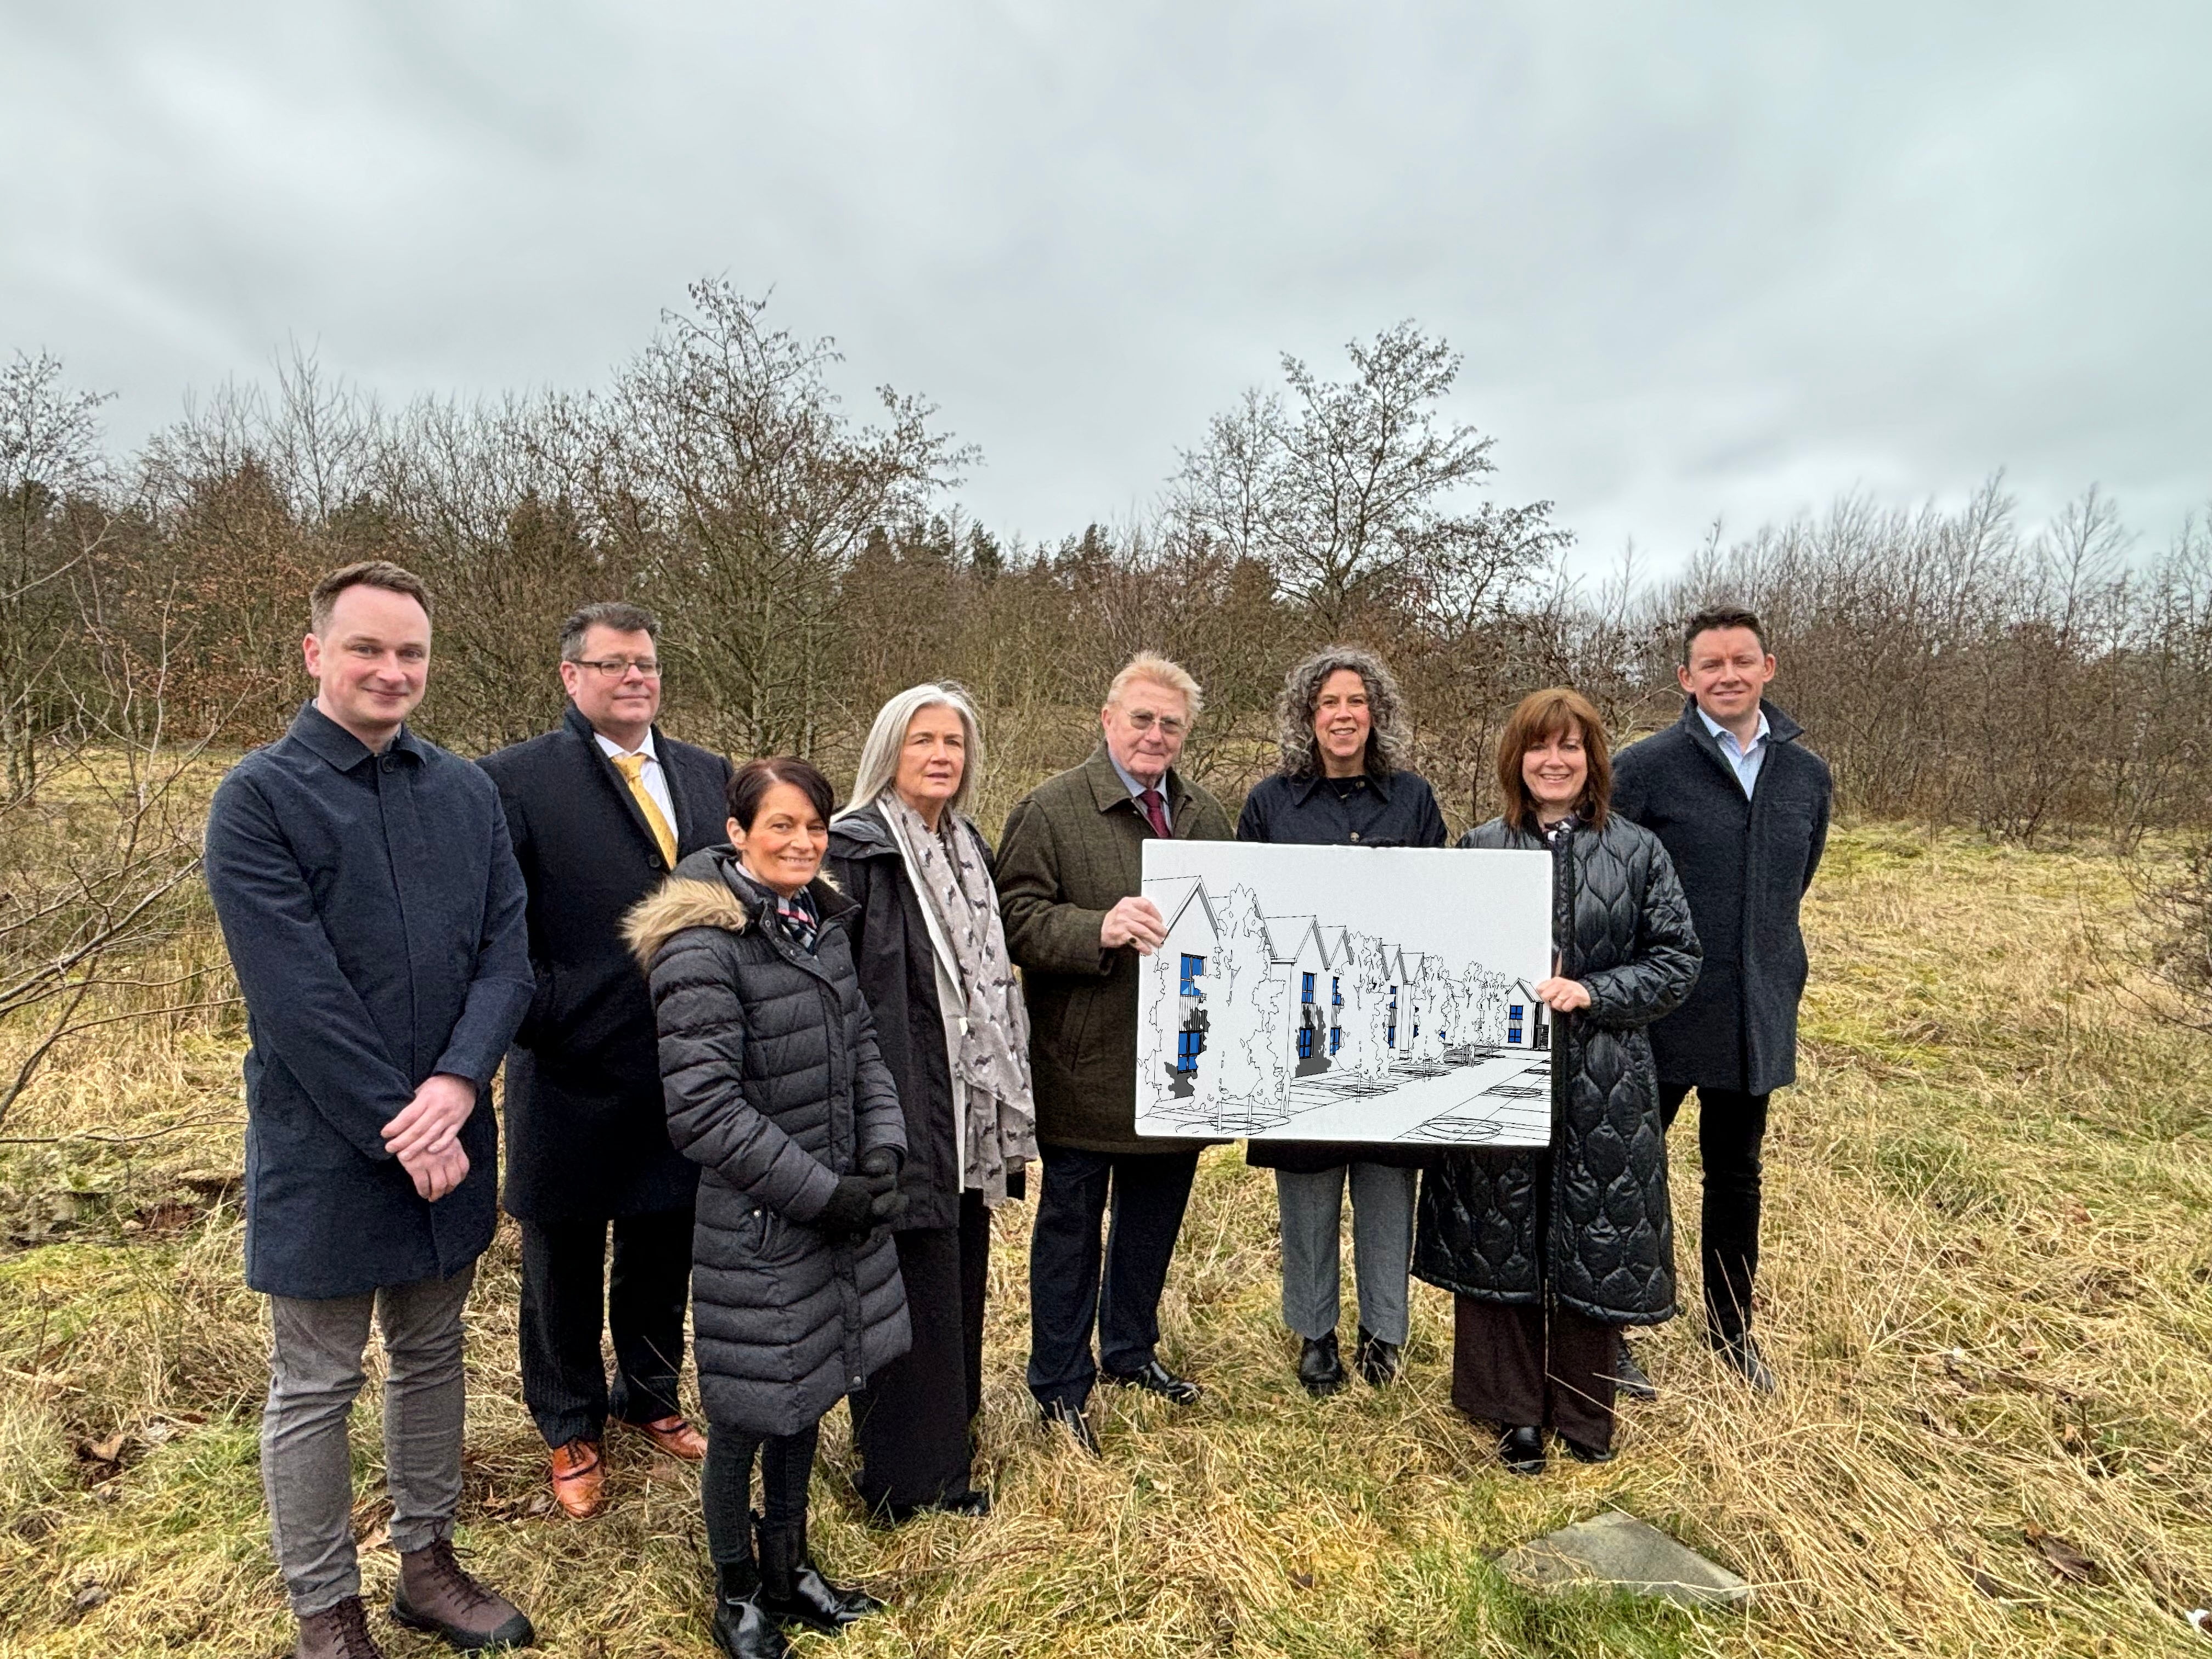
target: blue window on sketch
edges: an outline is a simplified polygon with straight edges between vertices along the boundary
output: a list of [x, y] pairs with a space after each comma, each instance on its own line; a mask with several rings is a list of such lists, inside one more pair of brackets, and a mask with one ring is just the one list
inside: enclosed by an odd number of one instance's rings
[[1389, 1020], [1386, 1030], [1386, 1046], [1395, 1047], [1396, 1040], [1398, 1001], [1398, 988], [1394, 985], [1389, 987]]
[[1524, 1005], [1510, 1004], [1508, 1009], [1507, 1042], [1510, 1044], [1520, 1044], [1523, 1040], [1523, 1025]]
[[1198, 998], [1200, 994], [1197, 981], [1204, 974], [1205, 958], [1198, 955], [1182, 954], [1181, 957], [1181, 979], [1180, 995], [1188, 998]]
[[1297, 1033], [1297, 1051], [1300, 1060], [1310, 1060], [1312, 1056], [1314, 1030], [1309, 1026], [1301, 1026]]
[[1316, 975], [1311, 972], [1303, 973], [1302, 996], [1301, 1000], [1303, 1005], [1312, 1005], [1315, 1000], [1316, 982]]
[[1340, 1026], [1331, 1026], [1330, 1030], [1330, 1036], [1328, 1052], [1333, 1056], [1340, 1050], [1342, 1034]]
[[1332, 976], [1332, 990], [1331, 1006], [1340, 1009], [1343, 1005], [1343, 999], [1340, 986], [1340, 976]]
[[1177, 1058], [1176, 1070], [1179, 1073], [1194, 1073], [1198, 1068], [1198, 1058], [1203, 1048], [1205, 1033], [1201, 1030], [1185, 1030], [1179, 1033]]

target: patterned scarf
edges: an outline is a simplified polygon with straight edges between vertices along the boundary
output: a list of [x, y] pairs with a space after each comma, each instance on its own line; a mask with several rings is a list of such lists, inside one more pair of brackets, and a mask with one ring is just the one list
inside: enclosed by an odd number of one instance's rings
[[921, 900], [934, 957], [963, 1002], [940, 1001], [947, 1051], [953, 1074], [965, 1187], [980, 1190], [988, 1206], [996, 1207], [1006, 1200], [1008, 1178], [1037, 1157], [1025, 1007], [1009, 959], [994, 887], [971, 830], [948, 811], [934, 833], [896, 791], [886, 789], [877, 800], [900, 850], [909, 882]]

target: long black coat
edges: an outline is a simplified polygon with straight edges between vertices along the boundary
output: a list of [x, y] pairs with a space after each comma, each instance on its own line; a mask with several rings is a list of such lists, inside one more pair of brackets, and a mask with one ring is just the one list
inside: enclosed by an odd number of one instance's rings
[[1665, 1083], [1764, 1094], [1795, 1082], [1797, 1012], [1808, 969], [1798, 911], [1823, 854], [1833, 792], [1828, 765], [1802, 743], [1802, 727], [1779, 709], [1765, 704], [1771, 741], [1750, 799], [1691, 701], [1675, 726], [1624, 749], [1615, 762], [1613, 808], [1658, 836], [1675, 865], [1705, 956], [1702, 975], [1687, 1003], [1650, 1032], [1660, 1078]]
[[814, 951], [800, 949], [774, 923], [769, 897], [741, 873], [736, 854], [726, 845], [686, 857], [672, 879], [632, 912], [625, 935], [650, 974], [670, 1138], [701, 1170], [694, 1236], [693, 1312], [701, 1394], [709, 1422], [763, 1434], [795, 1434], [910, 1346], [910, 1330], [896, 1250], [886, 1230], [856, 1243], [830, 1243], [812, 1225], [843, 1176], [878, 1146], [905, 1151], [903, 1119], [853, 965], [848, 930], [855, 908], [825, 881], [810, 888], [822, 924]]
[[[900, 1185], [910, 1201], [902, 1230], [954, 1228], [959, 1224], [962, 1183], [957, 1123], [933, 950], [917, 896], [879, 806], [872, 805], [838, 819], [831, 827], [827, 864], [831, 875], [855, 906], [852, 931], [860, 983], [874, 1019], [878, 1049], [896, 1083], [905, 1120], [908, 1150]], [[988, 868], [992, 849], [971, 822], [958, 820]]]
[[[1446, 841], [1446, 825], [1431, 786], [1413, 772], [1401, 771], [1351, 781], [1348, 786], [1316, 775], [1270, 775], [1247, 795], [1237, 824], [1239, 841], [1284, 844], [1441, 848]], [[1430, 1162], [1430, 1150], [1399, 1145], [1256, 1139], [1247, 1142], [1246, 1158], [1249, 1165], [1313, 1173], [1358, 1161], [1415, 1168]]]
[[[497, 751], [479, 763], [498, 784], [518, 861], [529, 891], [529, 942], [536, 991], [507, 1059], [505, 1103], [509, 1151], [503, 1204], [510, 1213], [533, 1221], [585, 1220], [678, 1210], [691, 1203], [697, 1170], [670, 1146], [663, 1106], [653, 1013], [644, 975], [622, 939], [623, 916], [667, 877], [659, 849], [626, 782], [595, 741], [589, 721], [571, 704], [557, 730]], [[726, 842], [727, 761], [654, 732], [655, 750], [672, 799], [679, 857]]]
[[[246, 1283], [262, 1293], [302, 1298], [332, 1298], [454, 1273], [489, 1243], [495, 1223], [497, 1127], [483, 1094], [532, 994], [524, 917], [526, 896], [495, 787], [474, 766], [403, 728], [380, 757], [309, 703], [279, 742], [246, 755], [215, 792], [205, 836], [205, 877], [247, 1007], [251, 1047], [246, 1057]], [[434, 1203], [422, 1200], [380, 1133], [435, 1073], [460, 1076], [477, 1085], [480, 1102], [459, 1133], [471, 1170], [459, 1188]]]
[[[1660, 1323], [1676, 1310], [1666, 1146], [1650, 1049], [1644, 1027], [1681, 1005], [1698, 975], [1700, 947], [1666, 850], [1650, 833], [1614, 816], [1601, 830], [1578, 830], [1555, 860], [1554, 938], [1565, 976], [1581, 981], [1591, 994], [1589, 1007], [1553, 1022], [1553, 1133], [1548, 1152], [1448, 1152], [1425, 1170], [1418, 1204], [1414, 1273], [1454, 1293], [1505, 1304], [1536, 1304], [1548, 1289], [1566, 1308], [1603, 1323]], [[1510, 830], [1500, 818], [1468, 832], [1461, 847], [1540, 848], [1538, 836]]]

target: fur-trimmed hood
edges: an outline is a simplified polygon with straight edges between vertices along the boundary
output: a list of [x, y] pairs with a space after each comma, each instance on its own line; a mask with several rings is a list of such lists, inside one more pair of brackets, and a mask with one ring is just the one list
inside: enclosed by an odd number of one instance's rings
[[[726, 845], [701, 850], [684, 858], [659, 888], [634, 906], [623, 919], [623, 936], [635, 957], [649, 972], [656, 955], [675, 935], [691, 927], [709, 927], [739, 934], [747, 930], [769, 902], [769, 896], [745, 874], [733, 849]], [[825, 870], [807, 888], [823, 921], [853, 907]]]

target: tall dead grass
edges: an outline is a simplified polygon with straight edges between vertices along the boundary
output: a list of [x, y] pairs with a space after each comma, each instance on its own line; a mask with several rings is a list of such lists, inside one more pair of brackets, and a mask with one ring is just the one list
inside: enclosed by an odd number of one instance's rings
[[[893, 1599], [896, 1611], [842, 1639], [849, 1656], [1475, 1654], [2108, 1655], [2203, 1651], [2179, 1615], [2212, 1594], [2212, 1056], [2203, 1038], [2158, 1022], [2115, 975], [2128, 890], [2109, 859], [1875, 828], [1840, 835], [1810, 907], [1815, 963], [1802, 1079], [1774, 1112], [1762, 1329], [1786, 1386], [1773, 1401], [1752, 1400], [1711, 1361], [1687, 1318], [1641, 1344], [1662, 1400], [1630, 1412], [1620, 1462], [1514, 1481], [1447, 1403], [1449, 1306], [1421, 1289], [1403, 1384], [1313, 1403], [1297, 1389], [1278, 1316], [1272, 1187], [1226, 1148], [1205, 1161], [1164, 1310], [1167, 1352], [1210, 1387], [1190, 1412], [1103, 1396], [1104, 1459], [1089, 1462], [1038, 1433], [1024, 1408], [1024, 1210], [999, 1219], [981, 1458], [998, 1506], [984, 1523], [937, 1519], [885, 1534], [860, 1524], [842, 1412], [832, 1419], [816, 1493], [819, 1553]], [[221, 1014], [71, 1052], [6, 1129], [57, 1143], [1, 1146], [0, 1510], [0, 1654], [274, 1655], [288, 1638], [260, 1513], [254, 1438], [264, 1340], [260, 1308], [239, 1284], [237, 1024]], [[693, 1474], [617, 1440], [611, 1514], [578, 1527], [541, 1512], [539, 1452], [515, 1383], [514, 1241], [501, 1234], [471, 1304], [472, 1403], [464, 1541], [476, 1563], [532, 1611], [549, 1653], [607, 1658], [708, 1652]], [[1594, 1598], [1530, 1599], [1490, 1565], [1504, 1547], [1612, 1505], [1641, 1515], [1712, 1553], [1760, 1587], [1748, 1615], [1694, 1615]], [[366, 1406], [357, 1435], [362, 1531], [379, 1535], [378, 1455]], [[1694, 1263], [1696, 1142], [1675, 1144], [1681, 1260]], [[373, 1594], [389, 1584], [389, 1551], [366, 1553]], [[395, 1655], [432, 1650], [393, 1632]]]

